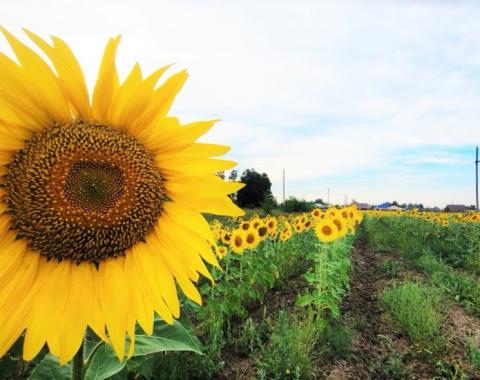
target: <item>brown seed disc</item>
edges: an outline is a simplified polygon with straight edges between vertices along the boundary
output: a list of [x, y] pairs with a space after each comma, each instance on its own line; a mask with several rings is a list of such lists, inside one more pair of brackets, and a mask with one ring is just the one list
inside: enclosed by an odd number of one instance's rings
[[105, 259], [122, 255], [137, 242], [144, 241], [148, 233], [153, 229], [161, 214], [166, 197], [164, 180], [156, 164], [152, 153], [137, 140], [126, 133], [106, 125], [78, 122], [67, 125], [55, 125], [32, 136], [25, 144], [24, 148], [15, 153], [8, 167], [3, 185], [7, 192], [6, 198], [7, 212], [12, 217], [12, 229], [16, 231], [18, 238], [26, 239], [31, 249], [52, 259], [73, 261], [78, 263], [86, 261], [97, 263]]

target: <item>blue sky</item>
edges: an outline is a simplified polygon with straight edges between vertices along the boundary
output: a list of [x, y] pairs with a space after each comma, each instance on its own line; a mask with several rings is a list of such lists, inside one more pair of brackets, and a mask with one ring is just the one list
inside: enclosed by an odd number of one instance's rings
[[[24, 26], [44, 36], [55, 34], [65, 39], [75, 51], [92, 86], [107, 37], [121, 33], [123, 37], [117, 62], [124, 76], [137, 60], [146, 73], [168, 63], [176, 63], [172, 71], [189, 68], [190, 78], [171, 111], [183, 121], [219, 117], [223, 120], [204, 140], [232, 145], [229, 157], [239, 162], [239, 170], [252, 167], [272, 178], [274, 194], [280, 199], [282, 168], [287, 172], [287, 194], [312, 199], [325, 196], [329, 187], [332, 202], [343, 202], [345, 197], [373, 203], [392, 200], [443, 206], [449, 202], [474, 204], [474, 148], [480, 139], [480, 1], [312, 1], [121, 1], [9, 1], [3, 1], [0, 23], [18, 35]], [[8, 49], [2, 39], [0, 50]]]

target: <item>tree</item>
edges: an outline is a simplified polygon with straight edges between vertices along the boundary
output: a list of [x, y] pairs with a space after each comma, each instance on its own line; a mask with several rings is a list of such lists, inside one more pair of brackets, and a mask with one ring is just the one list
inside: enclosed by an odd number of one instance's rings
[[238, 176], [238, 171], [234, 169], [234, 170], [231, 171], [228, 178], [231, 181], [236, 181]]
[[271, 183], [266, 173], [259, 174], [253, 169], [247, 169], [242, 174], [240, 181], [246, 185], [237, 192], [237, 204], [241, 207], [260, 207], [267, 197], [271, 197]]

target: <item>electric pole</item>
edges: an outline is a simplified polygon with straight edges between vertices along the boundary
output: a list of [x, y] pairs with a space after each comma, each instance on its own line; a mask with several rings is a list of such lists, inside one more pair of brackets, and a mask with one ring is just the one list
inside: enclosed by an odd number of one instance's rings
[[330, 190], [331, 189], [327, 188], [327, 204], [330, 205]]
[[285, 171], [283, 168], [283, 204], [285, 204]]
[[479, 148], [477, 145], [476, 150], [475, 171], [476, 173], [476, 208], [478, 212], [479, 210], [479, 184], [478, 173], [479, 155]]

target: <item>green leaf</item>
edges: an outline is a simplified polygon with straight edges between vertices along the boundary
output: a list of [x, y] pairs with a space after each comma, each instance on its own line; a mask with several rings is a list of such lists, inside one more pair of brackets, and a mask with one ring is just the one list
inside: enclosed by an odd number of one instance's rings
[[295, 306], [305, 306], [311, 303], [312, 301], [312, 297], [310, 294], [306, 294], [298, 298], [295, 304], [297, 305]]
[[94, 355], [90, 364], [86, 371], [85, 376], [85, 380], [103, 380], [108, 378], [116, 374], [122, 370], [125, 366], [126, 361], [125, 360], [121, 362], [118, 359], [112, 347], [108, 344], [102, 343], [98, 350], [92, 355]]
[[71, 375], [71, 367], [69, 363], [61, 367], [58, 361], [53, 355], [47, 354], [39, 363], [33, 370], [28, 379], [31, 380], [63, 380], [70, 379]]
[[135, 350], [133, 356], [141, 356], [166, 351], [191, 351], [200, 354], [202, 354], [198, 343], [195, 337], [178, 322], [176, 320], [171, 326], [162, 321], [156, 319], [154, 328], [154, 332], [152, 336], [142, 335], [136, 335]]

